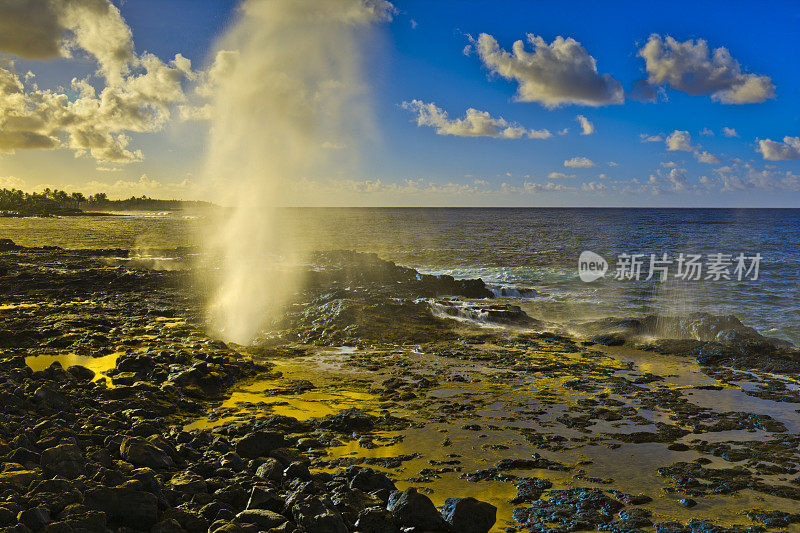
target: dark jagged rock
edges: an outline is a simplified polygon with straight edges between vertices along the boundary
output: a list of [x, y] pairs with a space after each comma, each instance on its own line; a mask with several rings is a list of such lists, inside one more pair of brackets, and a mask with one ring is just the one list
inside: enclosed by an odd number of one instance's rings
[[564, 490], [547, 491], [547, 499], [536, 500], [530, 508], [521, 508], [515, 509], [514, 514], [518, 521], [530, 528], [536, 528], [538, 523], [552, 523], [559, 524], [571, 530], [588, 529], [608, 524], [613, 521], [615, 513], [625, 505], [611, 498], [598, 489], [573, 488]]
[[768, 371], [800, 371], [800, 350], [785, 340], [761, 335], [754, 329], [744, 325], [735, 315], [719, 316], [706, 313], [692, 313], [683, 317], [649, 315], [640, 319], [626, 319], [610, 318], [577, 324], [576, 328], [600, 344], [616, 346], [626, 344], [645, 350], [685, 356], [694, 358], [702, 365], [732, 364], [741, 367], [760, 367]]

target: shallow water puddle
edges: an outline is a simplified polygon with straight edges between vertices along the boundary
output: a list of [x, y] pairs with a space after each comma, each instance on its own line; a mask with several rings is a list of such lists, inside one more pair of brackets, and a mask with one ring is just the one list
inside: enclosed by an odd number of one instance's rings
[[787, 403], [764, 399], [748, 395], [745, 391], [737, 389], [723, 389], [721, 390], [694, 390], [688, 393], [691, 402], [696, 405], [709, 408], [715, 411], [738, 411], [769, 416], [785, 425], [788, 431], [792, 433], [800, 433], [800, 416]]
[[[672, 451], [665, 442], [623, 443], [619, 439], [632, 432], [658, 433], [656, 422], [682, 428], [683, 422], [670, 405], [645, 401], [653, 395], [670, 392], [702, 409], [768, 414], [788, 425], [797, 417], [790, 404], [754, 398], [734, 384], [723, 382], [702, 373], [695, 361], [630, 350], [610, 349], [599, 353], [575, 354], [536, 352], [531, 361], [545, 370], [516, 370], [483, 361], [453, 359], [425, 353], [420, 350], [362, 353], [354, 349], [320, 349], [307, 356], [273, 360], [283, 378], [253, 382], [239, 388], [222, 405], [219, 416], [197, 421], [186, 428], [209, 427], [255, 415], [282, 414], [305, 420], [353, 407], [374, 411], [385, 404], [393, 415], [411, 419], [417, 426], [403, 431], [375, 431], [365, 434], [377, 447], [364, 447], [357, 436], [327, 450], [327, 455], [319, 457], [316, 468], [330, 471], [353, 463], [387, 471], [401, 489], [412, 486], [427, 493], [438, 506], [451, 497], [473, 496], [498, 506], [498, 522], [493, 532], [518, 525], [511, 515], [516, 506], [508, 502], [517, 494], [513, 481], [470, 481], [467, 475], [491, 468], [504, 459], [528, 459], [537, 455], [567, 467], [565, 471], [541, 469], [503, 470], [502, 474], [549, 479], [555, 490], [576, 487], [590, 487], [650, 495], [655, 501], [644, 506], [654, 512], [654, 521], [705, 519], [721, 524], [753, 524], [743, 512], [761, 507], [800, 513], [800, 503], [758, 492], [740, 491], [735, 494], [697, 496], [698, 506], [688, 510], [677, 502], [686, 495], [676, 490], [673, 479], [658, 474], [658, 469], [675, 463], [709, 459], [709, 468], [730, 468], [741, 464], [697, 450]], [[685, 435], [674, 442], [734, 445], [735, 441], [768, 441], [774, 437], [770, 432], [738, 430]], [[367, 390], [391, 377], [411, 386], [425, 375], [436, 382], [431, 388], [412, 386], [412, 400], [382, 400]], [[292, 380], [311, 380], [316, 388], [291, 391]], [[382, 368], [377, 372], [364, 370], [363, 365]], [[662, 380], [641, 379], [654, 375]]]
[[118, 358], [123, 352], [116, 352], [105, 356], [95, 357], [80, 355], [72, 353], [51, 355], [43, 354], [33, 356], [29, 356], [25, 358], [26, 365], [34, 371], [40, 371], [45, 370], [53, 364], [57, 362], [65, 369], [71, 366], [79, 365], [87, 368], [95, 372], [95, 380], [105, 377], [105, 373], [115, 367]]
[[[356, 385], [342, 385], [341, 379], [335, 379], [328, 375], [332, 370], [340, 368], [334, 361], [326, 361], [325, 355], [329, 356], [346, 352], [335, 351], [326, 351], [322, 358], [318, 355], [300, 357], [289, 360], [275, 360], [276, 370], [281, 372], [283, 378], [277, 379], [272, 378], [259, 380], [238, 386], [219, 408], [226, 415], [222, 417], [204, 417], [186, 426], [186, 430], [214, 427], [220, 425], [250, 416], [265, 416], [274, 415], [289, 416], [302, 421], [334, 414], [344, 409], [357, 408], [371, 411], [377, 408], [377, 397]], [[314, 388], [309, 389], [303, 386], [292, 388], [292, 380], [304, 380], [308, 378], [314, 378]]]

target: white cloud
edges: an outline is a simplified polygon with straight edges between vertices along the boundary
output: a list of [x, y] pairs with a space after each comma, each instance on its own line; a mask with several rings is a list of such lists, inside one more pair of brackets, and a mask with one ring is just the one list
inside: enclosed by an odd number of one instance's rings
[[739, 136], [737, 132], [734, 128], [727, 127], [723, 127], [722, 130], [724, 136], [729, 137], [737, 137]]
[[436, 195], [457, 196], [506, 195], [510, 196], [574, 191], [575, 188], [551, 182], [539, 183], [525, 181], [520, 186], [504, 183], [494, 186], [484, 180], [477, 179], [470, 183], [457, 183], [451, 182], [441, 183], [423, 179], [410, 179], [399, 182], [386, 182], [380, 179], [369, 180], [339, 179], [313, 180], [304, 178], [287, 184], [291, 192], [295, 193], [320, 195], [324, 197], [336, 197], [342, 193], [363, 195], [368, 194], [388, 194], [394, 199], [404, 196], [424, 197], [429, 198]]
[[[72, 149], [78, 157], [87, 155], [100, 162], [124, 163], [143, 159], [143, 152], [129, 147], [131, 139], [127, 132], [153, 132], [162, 129], [169, 117], [171, 105], [185, 101], [182, 81], [193, 77], [190, 61], [178, 53], [168, 64], [150, 53], [135, 54], [130, 29], [115, 6], [107, 0], [69, 0], [61, 2], [33, 0], [29, 2], [4, 2], [0, 4], [0, 51], [31, 59], [84, 55], [94, 60], [97, 66], [96, 79], [103, 81], [99, 90], [86, 79], [72, 79], [70, 92], [40, 89], [31, 75], [19, 76], [12, 60], [0, 59], [0, 153], [11, 153], [18, 149]], [[9, 35], [1, 31], [13, 27]]]
[[672, 187], [675, 192], [685, 191], [688, 187], [688, 180], [686, 176], [686, 172], [684, 169], [674, 168], [669, 171], [667, 177]]
[[694, 155], [699, 162], [709, 164], [719, 164], [721, 161], [718, 156], [715, 155], [706, 151], [696, 151]]
[[785, 136], [782, 142], [773, 141], [769, 139], [762, 139], [758, 141], [759, 145], [756, 151], [760, 152], [765, 160], [777, 161], [782, 160], [793, 160], [800, 159], [800, 137], [795, 137]]
[[592, 167], [596, 164], [593, 161], [585, 157], [574, 157], [564, 161], [564, 166], [572, 168], [587, 168]]
[[741, 67], [726, 48], [722, 47], [710, 50], [705, 40], [699, 39], [680, 42], [669, 36], [663, 38], [657, 34], [652, 34], [643, 48], [637, 54], [644, 59], [649, 83], [653, 86], [668, 85], [672, 88], [693, 95], [711, 95], [712, 99], [727, 104], [759, 103], [775, 96], [774, 85], [769, 77], [741, 72]]
[[762, 190], [767, 191], [781, 191], [796, 192], [800, 191], [800, 176], [790, 171], [781, 171], [774, 168], [757, 168], [749, 163], [736, 163], [732, 166], [722, 167], [714, 170], [718, 176], [717, 181], [722, 191]]
[[664, 140], [662, 136], [658, 135], [640, 134], [640, 138], [641, 142], [661, 142]]
[[661, 166], [665, 168], [677, 168], [678, 166], [678, 164], [672, 161], [667, 161], [669, 162], [661, 162], [660, 165]]
[[569, 128], [563, 128], [562, 130], [558, 131], [558, 135], [562, 135], [561, 136], [568, 134], [569, 130]]
[[707, 136], [714, 136], [714, 132], [709, 128], [708, 127], [704, 127], [700, 132], [700, 135]]
[[528, 42], [534, 49], [529, 53], [521, 39], [513, 44], [511, 53], [501, 48], [493, 36], [483, 33], [472, 43], [484, 65], [493, 73], [518, 83], [517, 101], [536, 102], [551, 108], [572, 104], [595, 106], [624, 103], [624, 93], [621, 84], [607, 74], [599, 74], [595, 60], [578, 42], [571, 38], [558, 37], [549, 44], [541, 37], [531, 34], [526, 35]]
[[527, 129], [517, 123], [509, 122], [501, 117], [492, 117], [487, 111], [481, 111], [471, 108], [467, 110], [464, 118], [456, 119], [449, 119], [446, 111], [440, 108], [433, 103], [425, 103], [419, 100], [413, 100], [409, 102], [403, 102], [401, 107], [416, 114], [416, 122], [418, 126], [427, 126], [435, 128], [436, 134], [473, 137], [489, 137], [515, 139], [525, 137], [533, 139], [545, 139], [553, 136], [547, 129], [539, 130]]
[[608, 186], [605, 184], [600, 182], [592, 181], [593, 182], [583, 183], [581, 187], [583, 191], [588, 192], [604, 192], [608, 190]]
[[581, 135], [590, 135], [594, 133], [595, 129], [593, 123], [588, 120], [584, 115], [577, 115], [576, 119], [579, 123], [581, 127], [582, 131], [581, 130]]
[[21, 190], [26, 188], [26, 183], [23, 179], [12, 176], [6, 176], [4, 177], [0, 176], [0, 188], [7, 189], [17, 189]]
[[548, 174], [548, 178], [551, 179], [562, 179], [573, 178], [576, 176], [573, 174], [567, 174], [560, 172], [552, 172]]
[[690, 184], [686, 174], [686, 170], [682, 168], [670, 168], [667, 172], [663, 169], [658, 169], [655, 174], [650, 175], [648, 181], [635, 192], [649, 192], [653, 194], [672, 193], [679, 193], [692, 190], [694, 187]]
[[166, 183], [148, 177], [147, 174], [142, 174], [138, 180], [118, 180], [114, 182], [90, 181], [79, 188], [85, 192], [105, 192], [112, 198], [128, 198], [132, 196], [157, 196], [164, 199], [179, 198], [185, 198], [196, 190], [196, 185], [191, 181], [187, 179], [177, 183]]
[[682, 130], [675, 130], [664, 140], [668, 151], [693, 151], [694, 149], [691, 145], [691, 136], [688, 131]]

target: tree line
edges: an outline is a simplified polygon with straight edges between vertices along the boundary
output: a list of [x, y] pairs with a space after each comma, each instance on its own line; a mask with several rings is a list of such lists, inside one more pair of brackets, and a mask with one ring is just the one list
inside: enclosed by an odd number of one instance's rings
[[62, 190], [46, 188], [41, 192], [28, 193], [21, 190], [2, 188], [0, 192], [0, 211], [4, 215], [36, 216], [77, 215], [82, 214], [87, 211], [108, 210], [118, 211], [131, 210], [139, 210], [150, 211], [154, 210], [165, 211], [191, 207], [203, 207], [213, 205], [207, 202], [175, 200], [166, 200], [154, 199], [144, 195], [140, 197], [132, 196], [128, 199], [116, 200], [110, 200], [106, 193], [98, 193], [87, 196], [79, 192], [68, 193]]

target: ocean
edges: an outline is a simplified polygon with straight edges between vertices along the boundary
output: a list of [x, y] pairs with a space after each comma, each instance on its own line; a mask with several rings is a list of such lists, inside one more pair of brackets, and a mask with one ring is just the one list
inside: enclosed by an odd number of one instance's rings
[[[681, 317], [693, 312], [733, 315], [759, 332], [800, 344], [800, 209], [602, 209], [580, 208], [286, 208], [282, 214], [286, 238], [295, 240], [306, 249], [351, 249], [378, 253], [382, 258], [429, 273], [449, 274], [457, 278], [481, 278], [535, 318], [556, 322], [611, 317], [631, 317], [654, 313]], [[182, 212], [174, 213], [131, 213], [126, 216], [55, 218], [0, 218], [0, 236], [27, 246], [59, 246], [67, 248], [131, 248], [145, 255], [157, 250], [197, 244], [196, 238], [223, 213]], [[580, 280], [577, 260], [583, 251], [592, 251], [608, 262], [606, 275], [590, 283]], [[679, 256], [699, 255], [700, 279], [683, 279], [677, 276]], [[614, 279], [618, 268], [633, 264], [625, 256], [641, 254], [642, 269], [638, 281], [630, 268], [621, 270], [625, 279]], [[652, 254], [664, 262], [658, 275], [646, 280]], [[737, 272], [737, 256], [742, 253], [745, 270]], [[520, 298], [519, 288], [535, 289]], [[718, 270], [708, 270], [715, 261]]]

